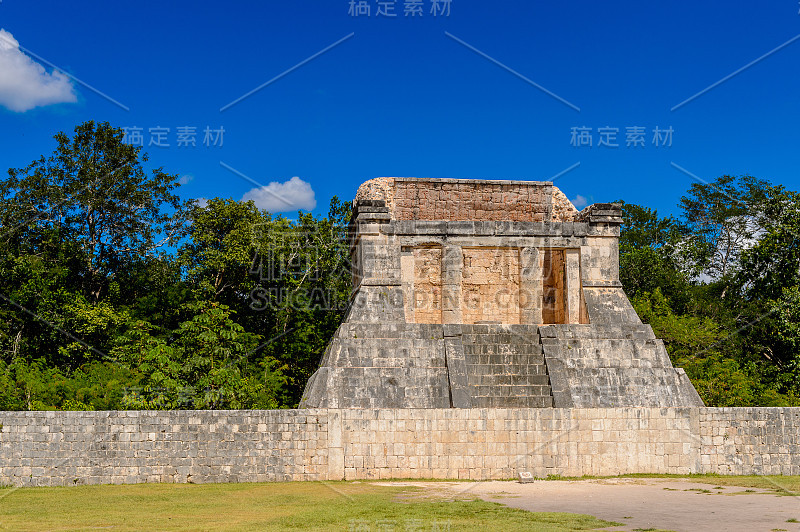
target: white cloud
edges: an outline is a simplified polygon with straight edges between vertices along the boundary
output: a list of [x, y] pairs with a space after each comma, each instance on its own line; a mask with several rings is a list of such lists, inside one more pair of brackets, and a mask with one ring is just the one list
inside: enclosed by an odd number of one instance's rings
[[574, 198], [571, 201], [576, 208], [577, 209], [581, 209], [587, 206], [588, 202], [587, 198], [579, 194]]
[[181, 185], [185, 185], [192, 181], [195, 177], [189, 174], [184, 174], [179, 178], [178, 183]]
[[310, 184], [296, 176], [283, 183], [272, 182], [265, 186], [252, 189], [243, 196], [242, 201], [254, 201], [257, 207], [272, 212], [282, 212], [300, 210], [310, 211], [316, 207], [315, 194]]
[[77, 102], [77, 97], [69, 77], [58, 71], [48, 73], [42, 65], [36, 62], [20, 50], [18, 41], [15, 40], [12, 34], [0, 28], [0, 104], [12, 111], [19, 112], [25, 112], [35, 107], [67, 102]]
[[201, 208], [205, 208], [206, 207], [208, 203], [208, 199], [203, 197], [199, 197], [194, 199], [195, 203]]

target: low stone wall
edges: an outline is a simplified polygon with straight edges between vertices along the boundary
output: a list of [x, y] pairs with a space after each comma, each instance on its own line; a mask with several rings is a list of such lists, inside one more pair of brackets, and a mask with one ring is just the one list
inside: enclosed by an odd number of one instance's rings
[[539, 478], [553, 473], [566, 476], [647, 473], [800, 474], [800, 408], [638, 408], [570, 409], [324, 409], [257, 411], [0, 412], [0, 483], [24, 486], [157, 482], [230, 482], [402, 478], [502, 479], [515, 477], [519, 471], [529, 471]]
[[266, 411], [144, 411], [56, 412], [0, 412], [0, 484], [44, 486], [81, 484], [167, 482], [249, 482], [302, 480], [328, 478], [329, 429], [337, 427], [338, 412], [291, 410]]

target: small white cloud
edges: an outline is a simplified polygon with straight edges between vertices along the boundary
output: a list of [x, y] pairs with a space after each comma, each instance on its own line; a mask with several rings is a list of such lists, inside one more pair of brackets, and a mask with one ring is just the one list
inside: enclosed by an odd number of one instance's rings
[[195, 203], [201, 208], [205, 208], [206, 207], [208, 203], [208, 199], [203, 197], [199, 197], [194, 199]]
[[76, 102], [77, 98], [74, 88], [69, 78], [61, 72], [55, 71], [48, 73], [42, 65], [36, 62], [20, 50], [18, 41], [14, 38], [12, 34], [0, 28], [0, 104], [12, 111], [19, 112], [24, 112], [39, 106], [68, 102]]
[[195, 177], [189, 174], [185, 174], [180, 177], [178, 181], [180, 185], [185, 185], [192, 181]]
[[574, 198], [574, 199], [570, 200], [577, 209], [581, 209], [587, 206], [588, 202], [587, 198], [579, 194]]
[[315, 194], [310, 184], [295, 176], [285, 183], [272, 182], [265, 186], [252, 189], [243, 196], [242, 201], [254, 201], [257, 207], [272, 212], [282, 212], [300, 210], [310, 211], [316, 207]]

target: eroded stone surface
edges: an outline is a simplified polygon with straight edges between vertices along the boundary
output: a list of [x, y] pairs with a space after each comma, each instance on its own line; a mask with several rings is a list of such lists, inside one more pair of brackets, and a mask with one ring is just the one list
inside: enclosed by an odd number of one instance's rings
[[463, 323], [468, 324], [491, 322], [507, 324], [520, 324], [519, 292], [520, 274], [518, 248], [463, 248], [462, 290], [463, 302], [461, 310]]
[[441, 220], [452, 221], [475, 220], [544, 222], [551, 221], [572, 222], [579, 213], [567, 197], [549, 182], [492, 180], [425, 179], [384, 177], [370, 180], [361, 185], [357, 191], [355, 201], [385, 201], [393, 220]]

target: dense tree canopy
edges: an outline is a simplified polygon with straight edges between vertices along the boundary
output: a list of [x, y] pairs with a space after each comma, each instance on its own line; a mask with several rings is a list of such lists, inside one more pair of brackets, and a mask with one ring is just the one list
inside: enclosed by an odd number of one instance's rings
[[[53, 153], [19, 169], [11, 169], [0, 183], [0, 409], [273, 408], [296, 407], [304, 387], [342, 318], [350, 298], [349, 253], [345, 241], [350, 206], [334, 198], [325, 218], [299, 212], [294, 220], [261, 211], [253, 203], [215, 197], [203, 205], [178, 199], [176, 175], [147, 167], [147, 155], [123, 142], [121, 130], [87, 121], [70, 136], [59, 132]], [[663, 338], [674, 364], [685, 369], [708, 406], [800, 405], [800, 194], [752, 177], [723, 176], [708, 184], [693, 184], [680, 203], [681, 217], [662, 217], [648, 207], [622, 202], [624, 221], [620, 242], [620, 278], [639, 315]]]
[[797, 193], [749, 176], [723, 176], [710, 183], [693, 185], [680, 203], [683, 213], [680, 219], [658, 217], [657, 213], [642, 206], [623, 204], [625, 221], [620, 244], [621, 281], [642, 319], [652, 325], [657, 335], [664, 339], [674, 364], [684, 367], [707, 404], [724, 406], [797, 405], [800, 394], [800, 302], [798, 295], [800, 280], [800, 200]]
[[76, 127], [73, 135], [57, 134], [55, 152], [22, 169], [11, 169], [0, 190], [0, 409], [91, 408], [272, 408], [297, 406], [304, 384], [314, 370], [349, 301], [350, 281], [343, 238], [350, 208], [334, 197], [328, 218], [299, 213], [295, 221], [258, 210], [253, 203], [214, 198], [205, 205], [180, 201], [176, 193], [177, 177], [156, 169], [145, 172], [146, 154], [122, 142], [122, 130], [89, 122]]
[[81, 277], [83, 292], [96, 302], [114, 275], [133, 257], [147, 256], [170, 240], [180, 228], [182, 217], [180, 200], [172, 191], [177, 187], [177, 176], [166, 174], [159, 168], [147, 175], [141, 164], [149, 160], [140, 148], [122, 143], [122, 132], [106, 123], [96, 125], [90, 121], [76, 127], [72, 139], [63, 133], [56, 134], [57, 147], [51, 156], [38, 159], [23, 169], [9, 169], [8, 178], [0, 182], [0, 220], [3, 228], [2, 241], [5, 245], [34, 254], [46, 254], [59, 248], [81, 263], [76, 273]]

